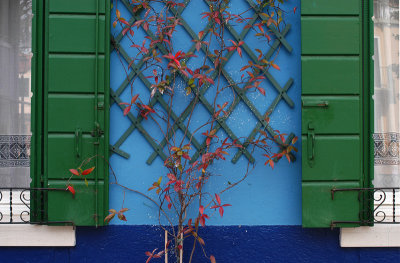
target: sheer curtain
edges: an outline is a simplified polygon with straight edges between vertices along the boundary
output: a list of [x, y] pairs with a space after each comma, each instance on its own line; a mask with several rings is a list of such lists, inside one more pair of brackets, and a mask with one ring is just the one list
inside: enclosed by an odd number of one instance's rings
[[375, 146], [375, 157], [374, 161], [375, 167], [375, 172], [374, 187], [400, 187], [400, 161], [399, 152], [400, 130], [399, 73], [399, 0], [374, 0], [374, 75], [375, 79], [374, 84], [375, 126], [375, 134], [373, 135]]
[[30, 91], [31, 69], [31, 38], [32, 0], [0, 0], [0, 187], [28, 187], [30, 182], [29, 171], [30, 139], [30, 122], [31, 114], [30, 99], [31, 95]]

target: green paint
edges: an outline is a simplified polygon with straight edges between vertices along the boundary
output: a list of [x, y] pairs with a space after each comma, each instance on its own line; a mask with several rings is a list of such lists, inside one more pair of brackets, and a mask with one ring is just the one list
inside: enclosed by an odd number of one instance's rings
[[[71, 222], [76, 225], [102, 225], [108, 208], [108, 167], [107, 163], [109, 152], [109, 72], [110, 1], [93, 0], [80, 4], [76, 1], [36, 0], [35, 4], [37, 13], [36, 21], [36, 30], [33, 36], [34, 41], [42, 45], [36, 46], [42, 60], [41, 64], [35, 62], [33, 110], [34, 114], [32, 165], [32, 187], [53, 188], [65, 189], [71, 175], [67, 169], [78, 167], [84, 159], [97, 156], [85, 169], [95, 165], [95, 171], [87, 177], [89, 188], [81, 178], [74, 176], [70, 182], [76, 190], [75, 199], [68, 191], [41, 191], [32, 209], [32, 214], [42, 211], [40, 216], [31, 217], [33, 222]], [[38, 40], [44, 40], [43, 44]]]
[[348, 227], [360, 225], [371, 209], [371, 204], [365, 202], [362, 193], [358, 199], [358, 191], [338, 191], [332, 199], [331, 189], [370, 187], [371, 182], [372, 164], [371, 115], [370, 107], [371, 101], [369, 68], [371, 57], [369, 44], [374, 32], [370, 30], [369, 5], [367, 0], [348, 1], [306, 0], [302, 2], [302, 130], [303, 151], [302, 156], [303, 227], [331, 227], [333, 221], [342, 221], [334, 226]]
[[302, 49], [302, 55], [329, 55], [327, 54], [336, 55], [358, 55], [360, 51], [360, 47], [359, 46], [361, 38], [360, 25], [360, 17], [342, 17], [334, 16], [336, 17], [326, 16], [322, 17], [305, 16], [303, 15], [301, 19]]
[[360, 0], [333, 0], [335, 1], [329, 0], [301, 0], [301, 11], [302, 15], [358, 15], [360, 12]]
[[348, 95], [353, 94], [360, 94], [360, 74], [359, 65], [360, 61], [358, 56], [351, 57], [345, 56], [328, 57], [324, 56], [302, 56], [302, 70], [303, 74], [302, 83], [302, 93], [307, 95], [318, 94], [344, 94]]

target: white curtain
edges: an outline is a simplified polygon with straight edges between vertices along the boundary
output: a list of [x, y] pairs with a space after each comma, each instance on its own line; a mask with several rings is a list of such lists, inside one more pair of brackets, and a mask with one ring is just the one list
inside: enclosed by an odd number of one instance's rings
[[374, 78], [375, 130], [373, 135], [375, 146], [375, 172], [374, 187], [400, 187], [400, 161], [399, 152], [400, 130], [399, 73], [399, 0], [374, 0]]
[[32, 29], [31, 25], [32, 13], [32, 0], [0, 0], [0, 187], [28, 187], [30, 182], [29, 173], [30, 137], [30, 123], [31, 113], [30, 100], [31, 62], [31, 41]]

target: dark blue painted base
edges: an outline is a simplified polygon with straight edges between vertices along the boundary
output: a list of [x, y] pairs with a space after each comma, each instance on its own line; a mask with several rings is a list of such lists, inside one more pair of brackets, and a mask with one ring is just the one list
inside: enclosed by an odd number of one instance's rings
[[[239, 226], [215, 227], [210, 226], [202, 229], [201, 234], [206, 243], [206, 249], [209, 254], [214, 254], [218, 263], [233, 262], [286, 262], [317, 262], [321, 263], [338, 262], [364, 263], [369, 262], [400, 262], [400, 248], [340, 248], [338, 238], [339, 230], [319, 229], [303, 229], [299, 226]], [[145, 226], [110, 226], [99, 229], [89, 228], [77, 228], [77, 245], [73, 248], [0, 248], [0, 262], [38, 262], [42, 263], [53, 262], [61, 263], [66, 262], [138, 262], [142, 263], [146, 261], [145, 251], [163, 247], [164, 234], [159, 227]], [[194, 262], [210, 262], [203, 256], [201, 251], [197, 250]], [[157, 259], [150, 262], [163, 262]], [[190, 247], [191, 242], [184, 245]]]

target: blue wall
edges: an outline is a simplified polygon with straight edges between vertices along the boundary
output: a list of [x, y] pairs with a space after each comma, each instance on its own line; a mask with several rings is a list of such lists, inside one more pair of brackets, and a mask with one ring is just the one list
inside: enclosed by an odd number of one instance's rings
[[[349, 262], [353, 263], [386, 262], [400, 262], [400, 248], [340, 248], [338, 241], [338, 230], [320, 229], [303, 229], [299, 226], [227, 226], [223, 227], [209, 226], [201, 230], [200, 234], [204, 239], [207, 245], [207, 252], [216, 256], [217, 263], [261, 263], [265, 262], [302, 263], [336, 263]], [[110, 262], [138, 262], [143, 263], [147, 260], [144, 252], [157, 247], [163, 247], [163, 231], [157, 227], [147, 226], [111, 226], [100, 229], [88, 228], [77, 228], [77, 246], [73, 248], [0, 248], [0, 263], [11, 262], [51, 263]], [[195, 257], [194, 263], [202, 263], [208, 261], [198, 252]], [[151, 262], [161, 262], [161, 260], [155, 260]]]
[[[222, 196], [223, 201], [233, 205], [227, 208], [223, 220], [215, 213], [208, 225], [301, 225], [301, 148], [300, 141], [296, 145], [300, 150], [296, 155], [297, 161], [289, 164], [285, 157], [273, 169], [263, 165], [265, 161], [259, 151], [254, 153], [258, 163], [251, 175], [246, 181]], [[293, 14], [292, 9], [300, 5], [300, 0], [290, 0], [284, 7], [288, 10], [287, 21], [292, 27], [286, 38], [293, 48], [291, 53], [282, 47], [275, 63], [281, 67], [280, 71], [271, 68], [270, 72], [283, 88], [290, 78], [294, 78], [294, 83], [288, 91], [288, 95], [295, 103], [294, 108], [290, 108], [285, 101], [281, 100], [272, 115], [270, 123], [273, 128], [287, 134], [292, 132], [300, 137], [301, 129], [300, 101], [301, 79], [300, 46], [300, 13]], [[143, 137], [139, 131], [135, 130], [120, 148], [131, 155], [130, 159], [125, 159], [115, 154], [111, 157], [110, 162], [119, 179], [120, 183], [155, 197], [147, 189], [161, 176], [166, 175], [162, 159], [158, 156], [152, 165], [147, 165], [146, 161], [153, 151], [150, 145]], [[135, 194], [127, 193], [125, 202], [125, 206], [131, 210], [126, 213], [128, 219], [127, 223], [115, 220], [110, 224], [128, 224], [132, 225], [151, 224], [158, 224], [158, 209], [150, 202]], [[215, 164], [213, 168], [214, 172], [223, 176], [213, 178], [209, 181], [210, 191], [217, 192], [227, 185], [228, 181], [233, 182], [243, 176], [247, 166], [247, 160], [242, 156], [238, 163], [234, 165], [229, 160]], [[238, 136], [247, 137], [256, 124], [255, 119], [244, 104], [240, 104], [228, 120], [228, 124]], [[193, 28], [196, 33], [203, 29], [206, 24], [206, 20], [200, 20], [202, 12], [207, 11], [207, 6], [201, 1], [191, 1], [182, 16]], [[130, 125], [129, 119], [123, 116], [122, 111], [115, 103], [111, 108], [111, 143], [115, 143]], [[254, 92], [248, 95], [262, 114], [268, 107], [278, 94], [269, 81], [264, 81], [263, 86], [266, 90], [266, 97]], [[111, 87], [114, 91], [119, 88], [125, 77], [120, 60], [114, 50], [111, 55]], [[243, 72], [239, 70], [249, 59], [245, 53], [242, 60], [236, 53], [227, 64], [226, 68], [233, 78], [239, 79]], [[187, 34], [182, 28], [178, 28], [176, 35], [175, 48], [186, 51], [193, 43]], [[120, 209], [123, 196], [122, 190], [112, 185], [110, 191], [110, 207]], [[178, 88], [176, 98], [174, 110], [179, 113], [190, 102]], [[253, 49], [255, 45], [265, 52], [269, 48], [266, 42], [261, 43], [253, 36], [255, 32], [250, 32], [245, 40]], [[142, 100], [147, 101], [149, 94], [141, 81], [137, 79], [134, 83], [134, 94], [139, 93]], [[150, 120], [141, 122], [154, 138], [162, 139], [161, 133], [156, 132], [157, 126]], [[233, 1], [232, 13], [239, 13], [249, 8], [247, 1]], [[210, 115], [197, 106], [194, 116], [203, 120]], [[130, 43], [126, 38], [121, 41], [123, 47], [133, 56], [136, 52], [130, 47]], [[130, 101], [131, 89], [128, 85], [121, 96], [124, 101]], [[143, 31], [135, 31], [135, 41], [141, 43], [145, 35]], [[130, 18], [129, 12], [120, 3], [118, 7], [123, 17]], [[117, 26], [112, 32], [115, 36], [120, 32], [121, 28]], [[232, 98], [231, 94], [227, 94], [221, 103]], [[193, 69], [198, 60], [194, 58], [190, 64]], [[238, 25], [235, 29], [240, 33], [244, 25]], [[227, 135], [222, 132], [217, 133], [223, 139]], [[199, 134], [198, 139], [202, 142], [205, 137]], [[236, 151], [230, 151], [231, 159]], [[196, 215], [198, 207], [192, 207]], [[192, 130], [197, 128], [194, 122]], [[234, 38], [227, 34], [227, 39]]]
[[[279, 163], [274, 170], [264, 166], [261, 160], [252, 175], [237, 188], [222, 196], [224, 201], [233, 205], [227, 208], [223, 220], [217, 214], [199, 234], [205, 240], [207, 252], [216, 256], [217, 262], [245, 263], [250, 262], [322, 262], [326, 263], [335, 262], [400, 262], [400, 248], [339, 248], [339, 231], [326, 229], [301, 229], [301, 155], [297, 153], [297, 161], [289, 165], [285, 159]], [[163, 231], [157, 225], [157, 209], [149, 202], [137, 195], [127, 194], [125, 204], [130, 210], [127, 214], [128, 222], [123, 225], [112, 225], [98, 229], [77, 227], [77, 245], [73, 248], [0, 248], [0, 262], [60, 262], [146, 262], [145, 251], [163, 247]], [[300, 136], [300, 15], [288, 14], [288, 21], [292, 26], [287, 39], [294, 49], [292, 53], [282, 50], [276, 63], [281, 67], [281, 71], [271, 71], [282, 87], [291, 76], [295, 82], [288, 92], [289, 97], [295, 102], [295, 108], [290, 108], [282, 100], [271, 120], [272, 126], [286, 133], [292, 132]], [[136, 130], [121, 147], [132, 156], [127, 160], [115, 155], [111, 156], [111, 163], [122, 183], [144, 192], [162, 173], [162, 162], [159, 157], [151, 166], [145, 164], [147, 158], [153, 151]], [[115, 142], [130, 125], [117, 105], [111, 107], [111, 144]], [[243, 170], [246, 160], [242, 158], [236, 166], [228, 162], [218, 164], [215, 171], [224, 171], [225, 177], [212, 184], [223, 184], [237, 176], [237, 171]], [[112, 53], [111, 70], [111, 89], [117, 89], [122, 82], [124, 77], [115, 52]], [[244, 122], [237, 121], [235, 131], [239, 134], [248, 135], [249, 130], [245, 127], [253, 120], [246, 119], [247, 111], [243, 108], [242, 112], [236, 113], [235, 118], [245, 120]], [[111, 185], [110, 197], [111, 207], [120, 208], [123, 197], [121, 190]], [[267, 97], [255, 99], [260, 110], [277, 95], [267, 83]], [[189, 7], [190, 12], [184, 14], [184, 18], [196, 17], [205, 9], [201, 4]], [[300, 0], [288, 0], [287, 11], [300, 6]], [[178, 31], [182, 40], [177, 44], [183, 47], [189, 41], [183, 32]], [[208, 262], [198, 249], [194, 262]], [[139, 82], [135, 87], [144, 97], [149, 95], [143, 90], [143, 85]], [[197, 33], [202, 27], [202, 23], [192, 24]], [[239, 10], [244, 1], [233, 1]], [[234, 64], [240, 59], [236, 57], [230, 67], [230, 71], [234, 71]], [[130, 95], [129, 90], [121, 96], [127, 101]], [[129, 14], [120, 5], [123, 16]], [[144, 37], [143, 32], [137, 32], [136, 37]], [[187, 240], [185, 247], [190, 246], [192, 240]], [[121, 224], [121, 221], [114, 220], [111, 224]], [[129, 44], [123, 41], [125, 47]]]

